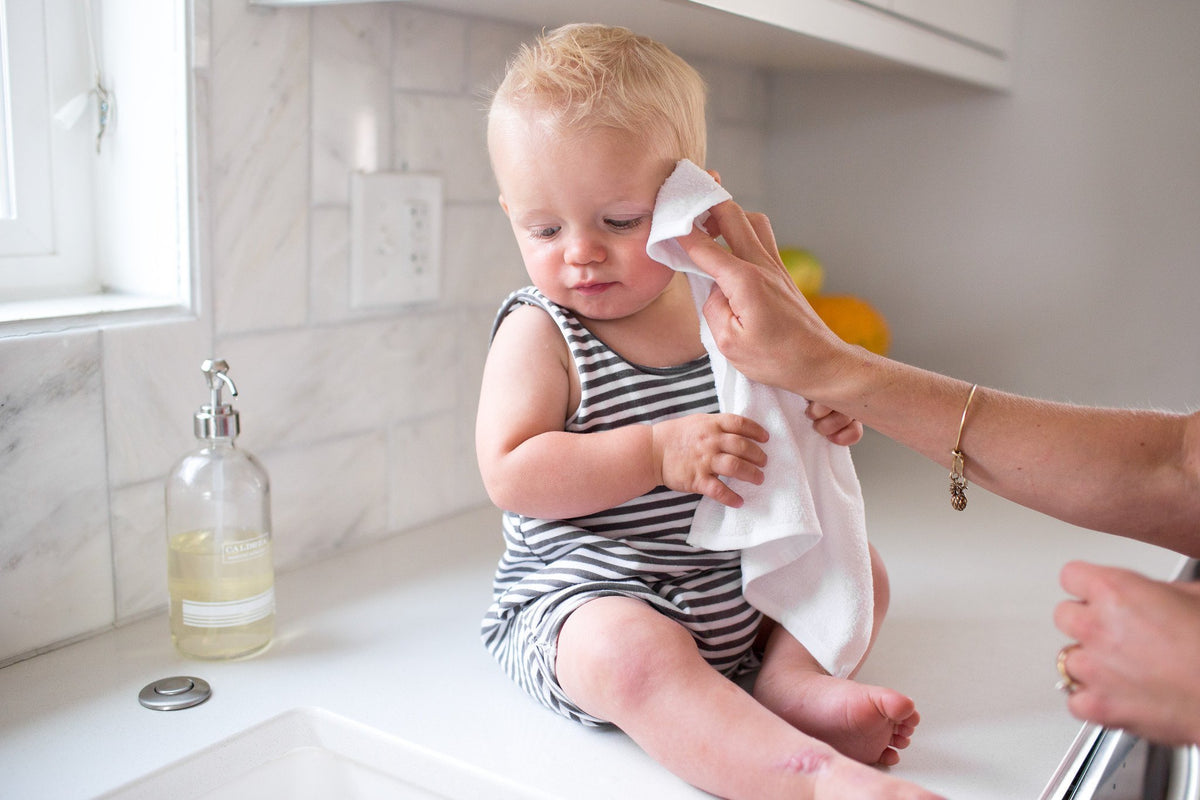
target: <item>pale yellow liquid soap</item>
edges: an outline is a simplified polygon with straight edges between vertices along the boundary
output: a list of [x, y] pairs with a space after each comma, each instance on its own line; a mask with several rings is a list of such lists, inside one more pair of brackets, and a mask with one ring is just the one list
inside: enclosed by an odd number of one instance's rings
[[260, 530], [226, 531], [219, 543], [211, 530], [187, 531], [170, 536], [168, 544], [168, 586], [170, 597], [170, 627], [174, 644], [184, 655], [207, 659], [225, 659], [254, 654], [268, 645], [274, 632], [274, 575], [269, 535]]

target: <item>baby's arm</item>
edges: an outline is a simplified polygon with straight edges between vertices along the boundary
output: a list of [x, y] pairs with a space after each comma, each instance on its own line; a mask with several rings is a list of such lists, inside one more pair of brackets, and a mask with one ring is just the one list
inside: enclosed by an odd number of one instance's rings
[[476, 430], [477, 455], [484, 484], [492, 501], [499, 507], [528, 516], [547, 518], [571, 518], [601, 511], [641, 495], [661, 484], [680, 491], [700, 492], [732, 505], [741, 499], [718, 479], [719, 475], [761, 483], [765, 456], [754, 440], [764, 441], [767, 433], [757, 424], [732, 414], [696, 415], [653, 425], [632, 425], [608, 431], [583, 434], [563, 432], [563, 424], [578, 399], [572, 396], [571, 378], [574, 368], [561, 335], [553, 321], [539, 309], [519, 308], [509, 315], [496, 333], [485, 365]]

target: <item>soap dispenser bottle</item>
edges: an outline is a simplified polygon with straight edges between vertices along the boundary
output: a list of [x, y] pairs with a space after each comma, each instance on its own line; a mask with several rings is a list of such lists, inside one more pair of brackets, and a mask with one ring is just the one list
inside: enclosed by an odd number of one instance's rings
[[238, 395], [224, 360], [205, 360], [201, 366], [210, 390], [210, 402], [194, 414], [194, 432], [200, 446], [177, 463], [167, 478], [165, 494], [168, 547], [168, 587], [170, 598], [170, 628], [174, 644], [183, 655], [206, 659], [223, 659], [249, 655], [265, 648], [273, 636], [275, 611], [268, 475], [253, 455], [234, 446], [240, 430], [239, 413], [221, 399], [224, 388], [233, 396]]

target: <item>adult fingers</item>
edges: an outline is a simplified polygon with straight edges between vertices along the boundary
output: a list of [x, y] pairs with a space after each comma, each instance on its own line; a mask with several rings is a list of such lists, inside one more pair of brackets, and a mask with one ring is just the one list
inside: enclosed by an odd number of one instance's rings
[[[740, 259], [759, 266], [778, 265], [778, 255], [773, 246], [774, 240], [768, 221], [763, 215], [753, 215], [757, 218], [754, 224], [741, 207], [734, 200], [727, 200], [710, 209], [710, 218], [736, 258], [722, 259], [710, 259], [711, 264], [696, 263], [719, 283], [730, 270], [737, 268]], [[700, 236], [698, 231], [678, 240], [692, 256], [691, 246], [704, 246], [699, 240], [707, 237]], [[764, 243], [764, 236], [770, 244]], [[714, 241], [713, 246], [720, 250]]]
[[1061, 676], [1066, 680], [1068, 676], [1072, 682], [1071, 691], [1072, 698], [1083, 691], [1091, 691], [1094, 695], [1096, 687], [1096, 675], [1092, 653], [1077, 644], [1065, 646], [1060, 652], [1056, 665], [1059, 669]]
[[1057, 604], [1053, 613], [1053, 620], [1055, 627], [1070, 639], [1087, 638], [1086, 634], [1090, 629], [1090, 611], [1083, 602], [1072, 600], [1064, 600]]
[[1080, 561], [1070, 561], [1060, 569], [1059, 578], [1060, 586], [1068, 593], [1079, 598], [1084, 597], [1091, 583], [1091, 575], [1093, 574], [1095, 565]]
[[1059, 602], [1055, 609], [1053, 617], [1055, 626], [1070, 638], [1085, 641], [1092, 639], [1099, 625], [1098, 618], [1111, 593], [1109, 582], [1120, 570], [1079, 561], [1071, 561], [1060, 570], [1059, 582], [1063, 589], [1074, 598]]
[[719, 283], [728, 282], [736, 277], [740, 271], [746, 269], [746, 262], [732, 254], [715, 241], [714, 236], [719, 235], [719, 230], [707, 233], [694, 227], [689, 233], [676, 239], [693, 263], [703, 272]]
[[747, 213], [746, 216], [759, 241], [778, 266], [783, 267], [782, 260], [769, 218], [763, 213]]
[[1139, 577], [1136, 573], [1120, 568], [1103, 566], [1081, 561], [1073, 561], [1068, 563], [1060, 570], [1059, 581], [1064, 590], [1084, 602], [1094, 601], [1106, 598], [1120, 585], [1129, 581], [1130, 577]]

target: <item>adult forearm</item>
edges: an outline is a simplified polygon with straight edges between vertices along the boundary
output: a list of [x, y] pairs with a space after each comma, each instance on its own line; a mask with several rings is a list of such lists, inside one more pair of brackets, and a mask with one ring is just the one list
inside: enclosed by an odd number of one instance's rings
[[[1159, 412], [1092, 408], [1037, 400], [980, 387], [971, 403], [959, 447], [966, 455], [966, 479], [1006, 498], [1077, 525], [1136, 538], [1192, 554], [1200, 552], [1200, 418]], [[809, 387], [810, 398], [847, 414], [950, 469], [951, 455], [970, 387], [969, 383], [862, 352], [822, 386]]]
[[[1074, 407], [981, 389], [973, 401], [961, 442], [968, 480], [1014, 501], [1076, 524], [1129, 536], [1193, 554], [1200, 552], [1200, 417]], [[678, 240], [696, 264], [718, 282], [703, 310], [720, 350], [750, 379], [786, 389], [848, 415], [948, 467], [970, 385], [964, 382], [880, 357], [841, 342], [818, 317], [783, 268], [767, 218], [745, 214], [730, 200], [711, 209], [732, 253], [697, 232]]]

